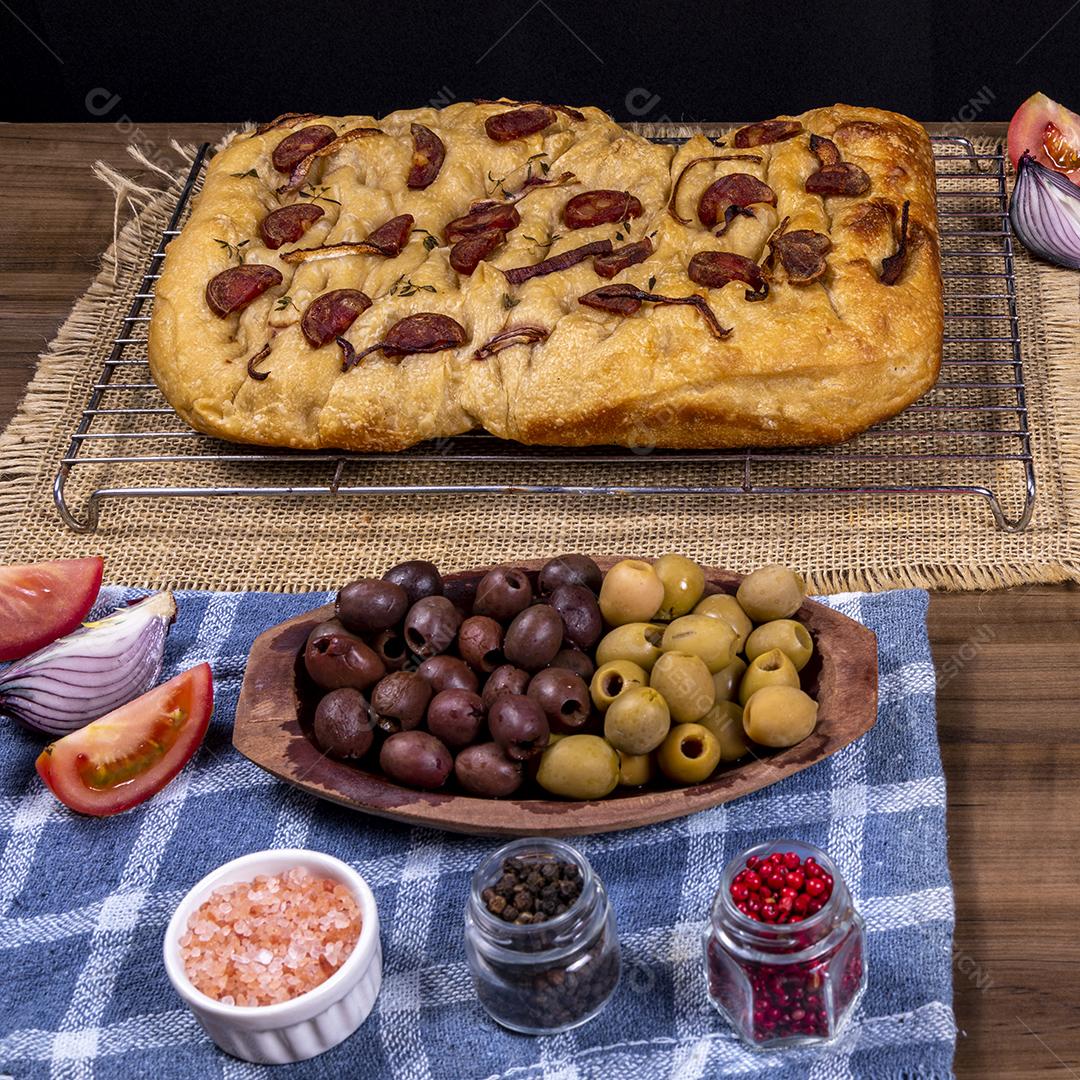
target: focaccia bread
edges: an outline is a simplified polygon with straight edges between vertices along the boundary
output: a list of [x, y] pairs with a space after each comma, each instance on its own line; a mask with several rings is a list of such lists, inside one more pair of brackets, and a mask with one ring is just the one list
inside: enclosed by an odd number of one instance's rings
[[897, 413], [934, 384], [940, 366], [943, 314], [932, 145], [921, 126], [893, 112], [837, 105], [740, 129], [712, 141], [699, 133], [680, 146], [651, 143], [596, 110], [503, 101], [399, 111], [384, 118], [290, 115], [235, 139], [213, 159], [187, 225], [169, 247], [153, 306], [149, 350], [152, 375], [175, 410], [195, 429], [230, 440], [276, 446], [390, 451], [479, 428], [526, 444], [654, 446], [688, 448], [830, 444]]

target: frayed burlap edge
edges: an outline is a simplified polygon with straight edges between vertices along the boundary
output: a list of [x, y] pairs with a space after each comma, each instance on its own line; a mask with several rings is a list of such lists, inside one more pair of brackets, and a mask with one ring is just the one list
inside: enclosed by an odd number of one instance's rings
[[[129, 154], [141, 166], [162, 177], [158, 187], [136, 183], [117, 170], [99, 161], [93, 171], [115, 194], [114, 241], [102, 257], [99, 273], [40, 357], [37, 369], [15, 416], [0, 436], [0, 562], [16, 535], [26, 501], [53, 466], [44, 460], [58, 433], [58, 424], [70, 422], [73, 377], [86, 361], [100, 323], [116, 300], [117, 282], [141, 272], [146, 256], [146, 233], [156, 237], [166, 221], [195, 154], [195, 147], [172, 143], [182, 165], [173, 174], [148, 159], [137, 147], [128, 147]], [[1028, 275], [1030, 287], [1039, 289], [1046, 333], [1044, 349], [1059, 397], [1055, 400], [1065, 514], [1067, 558], [1022, 558], [987, 566], [946, 561], [810, 571], [807, 576], [812, 590], [818, 593], [910, 587], [950, 590], [983, 590], [1042, 583], [1080, 582], [1080, 558], [1071, 558], [1073, 526], [1080, 518], [1080, 419], [1080, 324], [1077, 319], [1079, 286], [1075, 275], [1042, 265]], [[640, 125], [629, 125], [644, 134], [679, 135], [721, 132], [728, 125]], [[133, 573], [128, 584], [155, 587], [165, 583]], [[170, 580], [173, 587], [206, 588], [205, 580]], [[506, 560], [543, 553], [506, 551]], [[269, 587], [293, 592], [288, 581], [274, 581]], [[214, 148], [222, 148], [238, 133], [232, 132]], [[121, 226], [126, 208], [133, 216]]]

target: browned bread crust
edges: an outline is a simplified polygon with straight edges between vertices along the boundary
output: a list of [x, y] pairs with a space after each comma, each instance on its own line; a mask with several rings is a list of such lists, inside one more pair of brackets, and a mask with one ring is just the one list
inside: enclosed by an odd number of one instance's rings
[[[289, 447], [393, 450], [478, 428], [528, 444], [614, 444], [693, 448], [837, 443], [902, 410], [936, 382], [941, 358], [942, 293], [931, 144], [921, 126], [893, 112], [839, 105], [803, 113], [798, 136], [745, 150], [718, 148], [699, 134], [679, 148], [652, 144], [589, 107], [580, 121], [561, 111], [544, 131], [503, 143], [488, 137], [484, 120], [508, 110], [506, 103], [461, 104], [396, 112], [383, 119], [304, 117], [263, 132], [238, 136], [211, 163], [188, 224], [170, 245], [154, 303], [149, 352], [152, 375], [177, 413], [199, 431], [234, 441]], [[343, 334], [359, 350], [378, 341], [403, 316], [426, 311], [452, 316], [468, 335], [460, 348], [397, 358], [374, 352], [346, 373], [335, 341], [315, 349], [301, 333], [301, 317], [318, 295], [342, 288], [362, 290], [373, 302]], [[604, 284], [590, 261], [512, 287], [502, 272], [603, 238], [619, 245], [649, 236], [654, 254], [612, 279], [669, 296], [702, 294], [729, 335], [718, 341], [693, 307], [647, 304], [625, 317], [580, 305], [579, 297]], [[785, 218], [787, 231], [814, 230], [831, 239], [824, 276], [809, 284], [793, 284], [778, 258], [772, 261], [768, 298], [752, 303], [742, 281], [706, 289], [687, 278], [688, 262], [697, 251], [731, 251], [768, 265], [769, 237]], [[542, 165], [548, 178], [572, 171], [574, 183], [537, 189], [518, 205], [521, 222], [469, 277], [450, 266], [444, 227], [481, 199], [502, 199]], [[300, 192], [277, 193], [289, 179], [270, 159], [285, 135], [315, 123], [343, 131], [376, 126], [382, 133], [353, 140], [317, 160]], [[701, 194], [717, 177], [740, 170], [771, 186], [778, 204], [758, 203], [715, 238], [695, 214]], [[275, 266], [283, 279], [239, 312], [220, 317], [209, 308], [206, 283], [236, 261]], [[416, 219], [411, 239], [397, 257], [361, 253], [297, 264], [281, 258], [291, 249], [362, 240], [387, 220], [403, 213]], [[810, 133], [830, 138], [843, 158], [869, 175], [869, 190], [857, 196], [808, 194], [805, 180], [820, 167], [808, 144]], [[630, 191], [643, 206], [637, 219], [570, 230], [561, 221], [568, 199], [591, 188]], [[271, 251], [258, 229], [268, 211], [314, 198], [326, 212], [297, 242]], [[445, 145], [445, 160], [434, 183], [419, 191], [405, 186], [413, 155], [413, 123], [432, 129]], [[541, 326], [549, 335], [477, 361], [473, 353], [505, 327]], [[897, 283], [881, 282], [882, 262], [896, 251], [903, 203], [909, 203], [908, 251]], [[674, 182], [690, 159], [727, 153], [755, 154], [761, 161], [704, 162], [690, 170], [678, 190], [677, 221], [667, 209]], [[247, 361], [270, 344], [256, 368], [265, 378], [251, 378]]]

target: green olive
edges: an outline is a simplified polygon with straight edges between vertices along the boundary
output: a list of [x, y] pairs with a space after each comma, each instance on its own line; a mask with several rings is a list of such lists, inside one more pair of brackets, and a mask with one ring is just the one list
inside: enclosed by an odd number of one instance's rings
[[778, 649], [773, 649], [752, 660], [740, 683], [739, 694], [739, 701], [744, 707], [750, 696], [765, 686], [782, 685], [799, 688], [800, 684], [799, 675], [790, 659]]
[[604, 719], [604, 736], [615, 749], [631, 754], [647, 754], [660, 745], [670, 729], [671, 717], [667, 703], [658, 691], [649, 687], [634, 687], [619, 696], [606, 711]]
[[744, 732], [754, 741], [762, 745], [772, 747], [790, 747], [803, 740], [814, 730], [817, 721], [818, 703], [801, 690], [787, 685], [772, 685], [764, 687], [753, 694], [745, 704], [743, 716]]
[[736, 656], [736, 632], [723, 620], [700, 614], [691, 614], [679, 618], [670, 623], [664, 632], [661, 646], [664, 652], [677, 651], [700, 656], [712, 674], [729, 665]]
[[629, 787], [639, 787], [644, 785], [652, 779], [653, 771], [653, 759], [651, 754], [633, 755], [617, 751], [620, 765], [618, 785]]
[[712, 732], [720, 745], [721, 760], [726, 762], [738, 760], [747, 754], [749, 749], [743, 726], [743, 708], [732, 700], [718, 701], [711, 711], [698, 722]]
[[803, 601], [806, 591], [805, 582], [800, 575], [782, 566], [773, 564], [756, 570], [744, 577], [737, 590], [737, 600], [747, 615], [756, 623], [788, 618], [797, 612]]
[[683, 723], [695, 721], [706, 714], [715, 702], [715, 689], [712, 676], [703, 660], [695, 655], [674, 651], [664, 653], [657, 661], [650, 674], [649, 685], [661, 694], [669, 707], [673, 723]]
[[656, 660], [661, 654], [661, 646], [664, 636], [664, 627], [656, 624], [637, 622], [617, 627], [604, 636], [597, 646], [595, 659], [598, 666], [602, 666], [614, 660], [629, 660], [647, 671], [651, 670]]
[[694, 784], [702, 782], [714, 771], [720, 760], [720, 745], [714, 734], [702, 725], [690, 723], [674, 726], [658, 750], [657, 761], [660, 769], [668, 779], [681, 784]]
[[674, 554], [667, 554], [660, 557], [654, 564], [654, 569], [663, 584], [664, 592], [662, 603], [656, 615], [657, 618], [668, 621], [686, 614], [690, 612], [703, 594], [705, 583], [704, 573], [699, 565], [686, 557]]
[[694, 608], [694, 613], [719, 618], [730, 624], [737, 636], [736, 652], [742, 652], [747, 638], [753, 628], [753, 623], [743, 610], [735, 596], [723, 592], [704, 597]]
[[713, 679], [716, 701], [733, 701], [737, 698], [739, 685], [743, 676], [747, 669], [747, 662], [737, 655], [732, 662], [712, 675]]
[[625, 624], [648, 621], [654, 617], [664, 598], [664, 586], [651, 563], [640, 560], [624, 560], [615, 564], [604, 577], [599, 594], [599, 604], [602, 615], [608, 624], [618, 627]]
[[802, 623], [794, 620], [780, 619], [761, 624], [750, 635], [746, 643], [746, 656], [749, 661], [771, 649], [778, 649], [788, 657], [799, 672], [803, 669], [813, 654], [814, 648], [812, 639], [808, 630]]
[[593, 704], [601, 712], [605, 711], [620, 694], [631, 687], [648, 685], [649, 675], [641, 666], [628, 660], [614, 660], [603, 664], [595, 673], [590, 686], [590, 693]]
[[593, 735], [579, 734], [564, 737], [543, 752], [537, 774], [537, 781], [547, 792], [573, 799], [599, 799], [610, 793], [619, 781], [619, 761], [617, 753], [603, 738]]

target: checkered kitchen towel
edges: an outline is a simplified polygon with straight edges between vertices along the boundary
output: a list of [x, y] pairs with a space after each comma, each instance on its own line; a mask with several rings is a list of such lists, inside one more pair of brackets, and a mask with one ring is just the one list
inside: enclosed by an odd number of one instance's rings
[[[880, 650], [880, 714], [873, 731], [831, 758], [758, 793], [692, 817], [636, 830], [575, 840], [607, 884], [616, 915], [626, 968], [618, 992], [600, 1018], [569, 1034], [540, 1038], [509, 1034], [486, 1017], [473, 993], [462, 945], [463, 910], [471, 871], [499, 840], [464, 837], [390, 823], [316, 800], [272, 778], [231, 749], [230, 729], [249, 646], [262, 629], [326, 601], [324, 595], [178, 594], [180, 617], [168, 642], [167, 675], [209, 660], [216, 680], [216, 712], [204, 748], [176, 781], [151, 801], [114, 819], [94, 820], [71, 814], [44, 789], [32, 766], [41, 742], [9, 723], [0, 732], [0, 1077], [198, 1080], [205, 1077], [404, 1078], [528, 1078], [780, 1077], [948, 1077], [955, 1043], [950, 977], [953, 904], [945, 850], [945, 789], [935, 732], [934, 677], [925, 626], [925, 592], [835, 596], [827, 602], [877, 631]], [[376, 1009], [357, 1033], [331, 1052], [298, 1066], [270, 1068], [245, 1064], [218, 1052], [173, 992], [162, 967], [161, 940], [168, 918], [189, 886], [221, 863], [245, 853], [270, 847], [306, 847], [334, 854], [352, 864], [373, 886], [381, 917], [386, 974]], [[724, 863], [745, 845], [792, 836], [820, 845], [836, 859], [867, 922], [869, 985], [856, 1023], [840, 1044], [807, 1057], [744, 1050], [705, 998], [699, 936]], [[98, 608], [113, 607], [136, 593], [107, 589]]]

